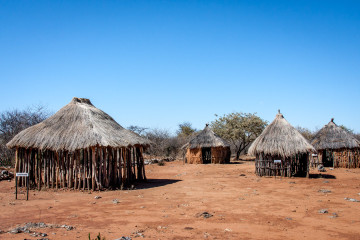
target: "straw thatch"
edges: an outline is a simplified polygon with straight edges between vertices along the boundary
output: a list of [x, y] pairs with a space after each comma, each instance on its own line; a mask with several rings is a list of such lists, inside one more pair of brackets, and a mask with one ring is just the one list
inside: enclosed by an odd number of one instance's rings
[[33, 148], [55, 150], [53, 151], [64, 149], [69, 151], [73, 151], [77, 149], [82, 149], [93, 146], [125, 147], [139, 145], [148, 145], [149, 141], [141, 137], [135, 133], [126, 129], [121, 126], [112, 118], [106, 113], [92, 105], [89, 99], [79, 98], [73, 98], [72, 101], [46, 120], [22, 131], [13, 138], [7, 145], [10, 148], [18, 147], [27, 148]]
[[188, 148], [192, 149], [196, 148], [213, 147], [230, 147], [230, 146], [228, 142], [217, 135], [209, 128], [208, 124], [206, 124], [206, 127], [198, 134], [191, 140], [186, 144], [182, 147], [184, 148]]
[[309, 176], [309, 152], [315, 152], [315, 150], [301, 134], [284, 119], [283, 115], [279, 112], [272, 123], [266, 127], [259, 137], [253, 142], [248, 151], [249, 154], [256, 157], [255, 162], [256, 174], [260, 176], [273, 176], [280, 175], [285, 177], [300, 176]]
[[315, 148], [316, 150], [331, 149], [337, 149], [348, 148], [346, 149], [360, 148], [360, 142], [350, 133], [344, 129], [338, 126], [334, 123], [334, 119], [330, 119], [332, 120], [320, 130], [317, 133], [311, 142], [311, 143]]
[[207, 123], [206, 126], [202, 131], [186, 144], [181, 148], [186, 148], [186, 152], [185, 161], [188, 163], [205, 163], [205, 161], [210, 161], [207, 163], [226, 163], [230, 162], [230, 157], [231, 153], [230, 149], [230, 145], [228, 142], [217, 135], [209, 128]]
[[290, 125], [281, 113], [279, 112], [276, 116], [273, 122], [267, 126], [261, 134], [251, 145], [248, 151], [249, 154], [255, 156], [260, 153], [267, 155], [276, 156], [280, 156], [284, 158], [293, 156], [300, 153], [304, 153], [315, 152], [314, 148], [294, 127]]

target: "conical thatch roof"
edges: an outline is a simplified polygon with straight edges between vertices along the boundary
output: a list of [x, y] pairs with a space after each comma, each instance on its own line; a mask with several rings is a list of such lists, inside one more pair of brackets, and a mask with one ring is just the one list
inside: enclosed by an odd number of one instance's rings
[[249, 154], [255, 156], [260, 153], [266, 155], [286, 157], [290, 157], [296, 154], [301, 153], [315, 152], [314, 147], [292, 126], [287, 122], [283, 115], [279, 112], [275, 118], [273, 122], [266, 127], [259, 137], [257, 137], [250, 147], [248, 151]]
[[16, 147], [46, 149], [55, 150], [67, 150], [72, 151], [94, 146], [126, 147], [136, 145], [148, 145], [149, 141], [141, 137], [135, 133], [126, 129], [121, 126], [112, 118], [109, 115], [92, 105], [89, 99], [79, 98], [73, 98], [71, 102], [62, 108], [52, 116], [40, 123], [30, 127], [22, 131], [13, 138], [6, 146], [10, 148]]
[[229, 143], [217, 135], [209, 128], [208, 124], [206, 124], [206, 127], [188, 143], [183, 146], [183, 148], [191, 148], [189, 149], [208, 147], [230, 147]]
[[338, 126], [334, 123], [334, 119], [330, 119], [332, 120], [320, 130], [317, 133], [311, 143], [317, 150], [330, 149], [337, 149], [346, 148], [350, 149], [355, 148], [360, 148], [360, 143], [353, 135], [342, 128]]

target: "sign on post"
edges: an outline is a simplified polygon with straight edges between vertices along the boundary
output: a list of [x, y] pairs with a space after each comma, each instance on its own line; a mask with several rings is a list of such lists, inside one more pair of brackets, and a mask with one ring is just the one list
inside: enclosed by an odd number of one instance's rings
[[19, 177], [28, 177], [28, 173], [16, 173], [16, 176]]
[[15, 179], [16, 193], [16, 200], [17, 198], [18, 189], [17, 187], [18, 183], [17, 185], [18, 181], [18, 177], [24, 177], [26, 178], [26, 182], [27, 194], [26, 200], [28, 200], [29, 190], [29, 173], [16, 173]]
[[281, 160], [274, 160], [274, 163], [281, 163]]

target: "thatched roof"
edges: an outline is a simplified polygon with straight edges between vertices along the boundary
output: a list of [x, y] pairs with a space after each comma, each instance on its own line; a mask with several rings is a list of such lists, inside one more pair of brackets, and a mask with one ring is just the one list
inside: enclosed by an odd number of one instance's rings
[[295, 154], [302, 153], [315, 152], [314, 147], [292, 126], [287, 122], [283, 115], [279, 112], [275, 118], [273, 122], [266, 127], [259, 137], [257, 137], [250, 147], [248, 151], [250, 155], [256, 156], [256, 154], [261, 154], [275, 156], [280, 156], [284, 158], [294, 156]]
[[332, 120], [320, 130], [317, 133], [313, 139], [311, 143], [317, 150], [330, 149], [337, 149], [346, 148], [350, 149], [355, 148], [360, 148], [360, 143], [352, 134], [348, 132], [344, 129], [338, 126], [334, 123], [334, 119], [330, 119]]
[[18, 147], [57, 150], [67, 150], [72, 151], [89, 147], [96, 146], [124, 147], [138, 145], [148, 145], [149, 141], [141, 137], [135, 133], [122, 127], [112, 118], [109, 115], [92, 105], [89, 99], [79, 98], [73, 98], [71, 102], [62, 108], [52, 116], [40, 123], [30, 127], [22, 131], [13, 138], [7, 145], [10, 148]]
[[206, 124], [206, 127], [198, 134], [191, 140], [186, 144], [182, 147], [184, 148], [188, 148], [192, 149], [196, 148], [213, 147], [230, 147], [230, 146], [228, 142], [217, 135], [209, 128], [208, 124]]

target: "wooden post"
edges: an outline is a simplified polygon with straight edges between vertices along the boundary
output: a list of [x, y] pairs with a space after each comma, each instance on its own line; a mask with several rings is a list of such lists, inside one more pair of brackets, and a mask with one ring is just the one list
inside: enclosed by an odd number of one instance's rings
[[[98, 190], [100, 190], [102, 189], [102, 185], [101, 184], [100, 179], [98, 179], [98, 173], [97, 175], [96, 171], [99, 167], [99, 173], [100, 171], [100, 166], [98, 166], [98, 162], [100, 161], [97, 161], [95, 151], [95, 147], [92, 147], [92, 154], [93, 158], [92, 156], [93, 163], [92, 161], [93, 167], [93, 191], [95, 188], [95, 183], [97, 186]], [[98, 148], [97, 148], [98, 150], [100, 149]]]
[[122, 148], [119, 148], [118, 151], [118, 183], [121, 190], [123, 184], [122, 183], [122, 158], [123, 154], [122, 156], [123, 152], [122, 154]]
[[83, 188], [82, 186], [83, 190], [85, 190], [87, 178], [87, 149], [83, 149]]
[[54, 151], [51, 152], [52, 164], [52, 188], [54, 188], [56, 183], [56, 165], [57, 167], [55, 153]]
[[102, 172], [103, 158], [102, 147], [98, 147], [97, 158], [96, 164], [98, 164], [98, 168], [97, 166], [98, 172], [98, 180], [99, 188], [102, 188], [103, 181], [102, 180]]
[[143, 148], [141, 145], [140, 150], [140, 155], [142, 167], [142, 179], [146, 181], [147, 179], [146, 180], [145, 167], [143, 155]]
[[55, 173], [56, 185], [56, 189], [58, 189], [59, 183], [59, 158], [58, 151], [55, 151], [56, 167]]
[[[15, 154], [15, 176], [18, 171], [19, 173], [19, 149], [20, 148], [16, 147]], [[17, 186], [18, 182], [17, 184], [18, 179], [16, 176], [15, 181], [15, 186]]]
[[91, 158], [90, 155], [90, 148], [89, 148], [87, 149], [86, 150], [86, 158], [87, 162], [86, 173], [87, 185], [87, 189], [90, 190], [90, 179], [89, 179], [92, 173], [91, 168], [91, 161], [88, 159]]
[[109, 158], [110, 158], [109, 149], [105, 148], [103, 149], [104, 155], [104, 161], [103, 172], [104, 184], [107, 189], [109, 186], [109, 167], [110, 163]]
[[93, 147], [91, 148], [92, 154], [92, 189], [94, 192], [95, 188], [95, 160], [96, 162], [95, 157], [95, 147]]
[[309, 158], [310, 154], [309, 156], [310, 153], [308, 153], [307, 156], [307, 170], [306, 177], [309, 178], [310, 176], [310, 167]]
[[75, 174], [73, 174], [74, 176], [73, 178], [74, 182], [74, 190], [77, 189], [77, 167], [78, 151], [76, 150], [75, 149], [74, 154], [72, 172]]

